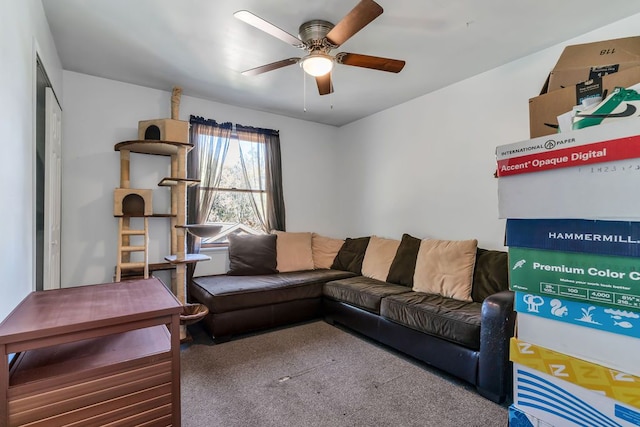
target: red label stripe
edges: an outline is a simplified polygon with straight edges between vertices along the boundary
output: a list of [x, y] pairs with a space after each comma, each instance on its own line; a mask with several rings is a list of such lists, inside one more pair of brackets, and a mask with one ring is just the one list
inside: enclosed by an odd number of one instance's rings
[[640, 134], [635, 136], [627, 137], [567, 148], [500, 160], [497, 163], [497, 173], [498, 177], [569, 167], [636, 158], [640, 157]]

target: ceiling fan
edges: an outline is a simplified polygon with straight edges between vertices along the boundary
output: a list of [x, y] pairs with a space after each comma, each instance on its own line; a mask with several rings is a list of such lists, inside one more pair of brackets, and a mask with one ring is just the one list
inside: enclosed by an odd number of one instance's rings
[[362, 0], [339, 22], [335, 25], [325, 20], [313, 20], [303, 23], [299, 28], [299, 36], [296, 37], [265, 20], [245, 10], [238, 11], [233, 14], [236, 18], [265, 32], [270, 35], [296, 47], [308, 51], [307, 55], [301, 58], [289, 58], [244, 71], [243, 75], [256, 75], [298, 63], [302, 66], [305, 72], [315, 77], [320, 95], [325, 95], [333, 92], [333, 86], [331, 80], [331, 71], [335, 63], [396, 73], [400, 72], [405, 65], [405, 61], [352, 53], [341, 52], [332, 56], [330, 52], [344, 43], [355, 34], [384, 12], [382, 7], [372, 0]]

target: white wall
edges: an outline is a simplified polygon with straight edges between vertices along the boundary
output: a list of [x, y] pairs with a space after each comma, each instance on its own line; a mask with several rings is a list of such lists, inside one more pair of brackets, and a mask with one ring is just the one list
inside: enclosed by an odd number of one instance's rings
[[637, 35], [640, 22], [639, 14], [556, 46], [340, 128], [342, 147], [340, 152], [342, 192], [340, 204], [351, 220], [347, 231], [353, 236], [376, 234], [386, 237], [399, 238], [404, 231], [421, 238], [464, 239], [477, 238], [481, 247], [503, 249], [504, 221], [497, 218], [497, 181], [493, 176], [495, 168], [495, 146], [529, 139], [528, 114], [528, 99], [538, 94], [548, 74], [566, 45]]
[[3, 148], [3, 154], [0, 158], [0, 233], [1, 238], [0, 253], [2, 277], [0, 284], [0, 321], [29, 293], [35, 289], [34, 207], [35, 195], [34, 171], [35, 167], [35, 80], [36, 52], [40, 55], [58, 98], [62, 96], [62, 70], [40, 0], [4, 1], [0, 1], [0, 94], [0, 138]]
[[[103, 282], [112, 280], [117, 253], [117, 220], [113, 216], [113, 189], [119, 186], [119, 153], [113, 150], [116, 143], [137, 138], [137, 121], [170, 117], [170, 91], [161, 91], [71, 72], [64, 71], [65, 96], [64, 106], [63, 196], [62, 283], [63, 287]], [[229, 121], [246, 125], [280, 130], [283, 171], [283, 183], [287, 217], [287, 229], [293, 231], [312, 230], [328, 234], [341, 232], [334, 227], [340, 220], [334, 207], [334, 190], [337, 185], [335, 162], [337, 128], [266, 113], [234, 107], [183, 95], [180, 110], [180, 119], [187, 120], [191, 114], [224, 122]], [[131, 187], [154, 189], [154, 204], [156, 212], [169, 212], [168, 188], [158, 188], [157, 184], [169, 171], [169, 161], [166, 157], [131, 154]], [[169, 252], [169, 219], [152, 217], [150, 231], [150, 262], [160, 262]], [[197, 275], [226, 272], [227, 251], [210, 252], [213, 261], [198, 264]]]
[[[279, 129], [281, 133], [287, 225], [290, 231], [311, 230], [338, 237], [376, 234], [399, 238], [402, 233], [448, 239], [477, 238], [482, 247], [503, 249], [504, 222], [497, 218], [497, 186], [493, 174], [495, 166], [494, 151], [496, 146], [528, 138], [528, 99], [536, 95], [564, 46], [571, 44], [634, 35], [640, 19], [638, 15], [512, 63], [340, 128], [336, 128], [183, 96], [180, 117], [186, 120], [190, 114], [248, 125]], [[136, 138], [137, 121], [169, 116], [170, 93], [122, 83], [64, 71], [65, 101], [64, 143], [63, 244], [62, 285], [70, 286], [111, 280], [116, 257], [116, 220], [112, 215], [112, 192], [119, 182], [118, 154], [112, 148], [119, 141]], [[139, 187], [152, 189], [169, 168], [157, 159], [139, 155], [132, 159], [132, 181]], [[153, 219], [151, 261], [159, 261], [168, 250], [166, 226], [161, 219]], [[213, 261], [198, 264], [197, 275], [225, 272], [226, 251], [212, 252]], [[157, 189], [154, 196], [159, 210], [167, 196], [163, 189]]]

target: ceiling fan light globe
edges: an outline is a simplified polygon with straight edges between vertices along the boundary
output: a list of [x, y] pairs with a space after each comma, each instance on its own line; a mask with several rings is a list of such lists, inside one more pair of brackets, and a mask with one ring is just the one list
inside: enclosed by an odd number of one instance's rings
[[310, 55], [302, 59], [301, 65], [304, 71], [308, 74], [314, 77], [322, 76], [328, 73], [332, 70], [334, 64], [333, 60], [330, 56], [326, 55]]

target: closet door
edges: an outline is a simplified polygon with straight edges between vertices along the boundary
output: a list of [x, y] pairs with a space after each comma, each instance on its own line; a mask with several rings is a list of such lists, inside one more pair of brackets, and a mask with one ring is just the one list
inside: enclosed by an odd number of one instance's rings
[[61, 136], [62, 112], [57, 100], [51, 88], [46, 87], [45, 110], [46, 117], [45, 124], [45, 186], [44, 219], [44, 249], [43, 290], [60, 288], [61, 252], [60, 240], [61, 236], [61, 182], [62, 178], [61, 159], [62, 153], [61, 149], [62, 141]]

